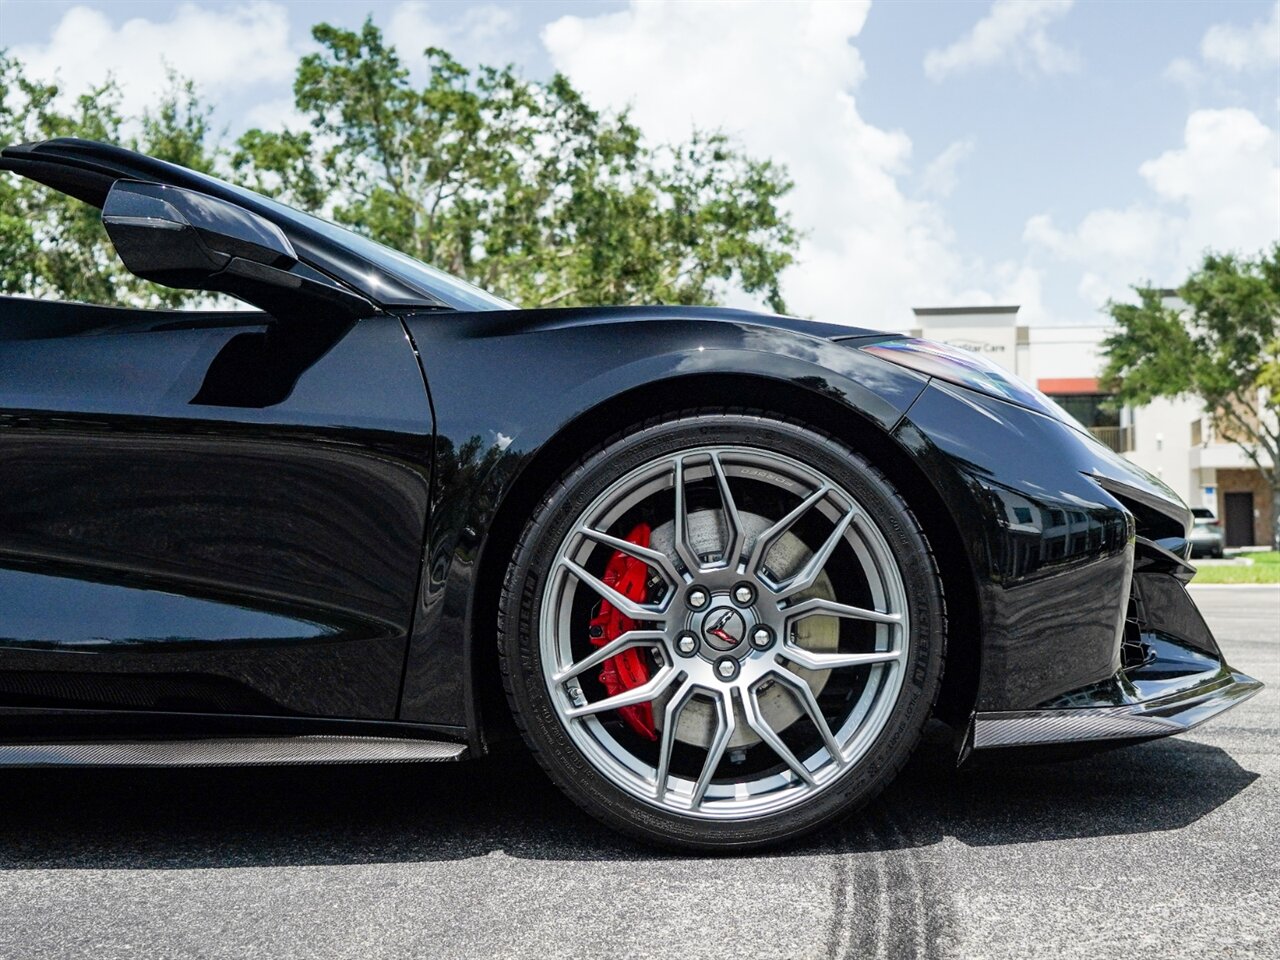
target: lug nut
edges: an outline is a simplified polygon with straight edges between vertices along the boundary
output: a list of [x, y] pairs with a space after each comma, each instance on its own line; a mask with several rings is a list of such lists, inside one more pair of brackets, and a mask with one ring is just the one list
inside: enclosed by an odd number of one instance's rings
[[698, 643], [696, 637], [691, 633], [686, 632], [679, 635], [676, 641], [676, 648], [677, 652], [684, 656], [690, 656], [696, 651]]
[[772, 644], [773, 638], [773, 632], [767, 627], [762, 625], [753, 629], [750, 635], [750, 641], [753, 647], [763, 650], [767, 648]]
[[738, 662], [732, 658], [726, 657], [718, 661], [715, 666], [717, 674], [724, 680], [731, 680], [738, 674]]
[[710, 598], [709, 593], [704, 589], [700, 587], [694, 587], [688, 593], [686, 598], [688, 606], [694, 609], [700, 609], [708, 603]]
[[741, 606], [748, 606], [755, 600], [755, 591], [748, 583], [741, 583], [734, 588], [733, 595], [735, 602]]

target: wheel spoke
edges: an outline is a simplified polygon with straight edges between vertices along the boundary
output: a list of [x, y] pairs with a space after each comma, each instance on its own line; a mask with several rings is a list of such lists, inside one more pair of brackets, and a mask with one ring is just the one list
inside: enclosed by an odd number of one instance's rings
[[810, 771], [795, 756], [764, 718], [755, 689], [751, 689], [742, 699], [744, 716], [747, 723], [766, 744], [778, 755], [803, 783], [809, 786], [815, 785], [815, 781]]
[[672, 754], [676, 737], [676, 728], [682, 711], [698, 688], [693, 683], [687, 683], [679, 689], [667, 703], [664, 713], [664, 724], [659, 753], [659, 761], [656, 772], [655, 793], [656, 799], [661, 802], [665, 798]]
[[650, 567], [655, 568], [665, 577], [672, 588], [677, 588], [685, 582], [668, 556], [660, 551], [639, 545], [584, 526], [579, 529], [583, 536], [647, 563]]
[[723, 563], [731, 569], [736, 569], [740, 559], [745, 538], [745, 529], [728, 483], [728, 479], [718, 453], [712, 453], [711, 460], [722, 502], [726, 528], [726, 541], [724, 546]]
[[567, 558], [562, 558], [561, 563], [582, 582], [591, 588], [625, 616], [633, 620], [665, 622], [666, 603], [659, 607], [635, 602], [614, 588], [605, 583], [575, 562]]
[[674, 493], [674, 547], [679, 558], [691, 574], [701, 570], [701, 563], [689, 539], [689, 520], [685, 492], [684, 457], [677, 457], [674, 461], [673, 471]]
[[902, 655], [901, 651], [876, 651], [868, 653], [833, 654], [811, 652], [788, 642], [779, 648], [779, 654], [786, 659], [808, 670], [819, 671], [899, 661]]
[[651, 701], [663, 692], [674, 680], [678, 673], [674, 667], [665, 666], [648, 681], [642, 685], [592, 703], [581, 706], [574, 706], [565, 710], [565, 716], [571, 720], [608, 711]]
[[840, 767], [846, 763], [828, 723], [820, 708], [809, 684], [802, 678], [784, 669], [777, 669], [771, 674], [771, 678], [787, 687], [794, 693], [802, 708], [816, 728], [834, 762]]
[[787, 531], [810, 509], [824, 498], [830, 490], [830, 486], [824, 483], [813, 493], [807, 497], [796, 507], [773, 525], [764, 531], [756, 539], [746, 569], [747, 573], [759, 577], [762, 562], [765, 555], [777, 538]]
[[[853, 489], [803, 456], [719, 439], [711, 423], [697, 426], [664, 453], [616, 452], [619, 474], [597, 491], [560, 508], [568, 512], [542, 587], [537, 625], [538, 676], [556, 716], [538, 714], [539, 723], [554, 719], [585, 763], [623, 792], [635, 813], [660, 810], [692, 825], [803, 812], [847, 776], [886, 729], [914, 651], [907, 629], [911, 614], [900, 561]], [[642, 664], [629, 689], [609, 676], [607, 688], [596, 680], [602, 668]], [[605, 613], [619, 626], [587, 641], [588, 627]], [[648, 524], [653, 539], [624, 539], [629, 523]], [[743, 644], [721, 653], [710, 646], [730, 634]], [[612, 572], [624, 560], [632, 581], [615, 583]], [[813, 627], [822, 627], [830, 645], [804, 639]], [[726, 609], [743, 622], [721, 618]], [[732, 670], [718, 662], [733, 655]]]
[[735, 730], [734, 710], [726, 692], [722, 692], [715, 699], [718, 721], [716, 734], [709, 747], [700, 776], [695, 786], [692, 798], [692, 805], [695, 809], [700, 807], [716, 770], [723, 757]]
[[597, 666], [624, 650], [637, 646], [659, 644], [665, 637], [664, 631], [644, 630], [632, 630], [625, 632], [594, 651], [586, 657], [553, 676], [553, 682], [561, 683]]
[[778, 592], [779, 599], [787, 598], [812, 587], [852, 522], [857, 511], [850, 509], [844, 513], [820, 548], [814, 553], [800, 570]]
[[823, 598], [808, 598], [796, 604], [786, 607], [783, 611], [790, 623], [813, 616], [824, 615], [840, 618], [858, 620], [890, 625], [899, 625], [902, 621], [901, 614], [882, 612], [854, 606]]

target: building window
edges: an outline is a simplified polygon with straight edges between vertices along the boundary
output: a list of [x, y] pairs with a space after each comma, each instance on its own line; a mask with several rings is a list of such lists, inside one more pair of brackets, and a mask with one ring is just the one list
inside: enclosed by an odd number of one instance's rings
[[1134, 449], [1132, 426], [1121, 426], [1120, 405], [1115, 395], [1106, 393], [1050, 393], [1049, 396], [1112, 450], [1123, 453]]
[[1090, 394], [1050, 394], [1051, 398], [1085, 426], [1089, 428], [1102, 427], [1120, 427], [1119, 404], [1113, 394], [1093, 393]]

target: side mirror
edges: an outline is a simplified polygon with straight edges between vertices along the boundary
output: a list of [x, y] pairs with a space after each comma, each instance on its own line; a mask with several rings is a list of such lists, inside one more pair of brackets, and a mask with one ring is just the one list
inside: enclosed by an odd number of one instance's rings
[[102, 208], [102, 222], [125, 267], [134, 275], [170, 287], [226, 292], [260, 308], [282, 321], [353, 320], [379, 312], [371, 302], [300, 261], [288, 237], [274, 223], [233, 203], [187, 189], [150, 182], [118, 180], [111, 187]]
[[102, 218], [106, 231], [127, 269], [137, 276], [169, 286], [185, 288], [205, 288], [208, 280], [228, 267], [236, 259], [288, 271], [298, 260], [289, 241], [276, 225], [233, 204], [197, 192], [159, 184], [121, 180], [112, 185], [102, 209]]

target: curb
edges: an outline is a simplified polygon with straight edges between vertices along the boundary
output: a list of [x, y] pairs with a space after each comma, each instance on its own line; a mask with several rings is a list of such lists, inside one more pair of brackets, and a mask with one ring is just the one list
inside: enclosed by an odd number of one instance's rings
[[1280, 589], [1280, 583], [1259, 583], [1249, 584], [1245, 583], [1237, 584], [1195, 584], [1194, 582], [1188, 585], [1188, 589], [1193, 590], [1233, 590], [1248, 589], [1275, 590]]

